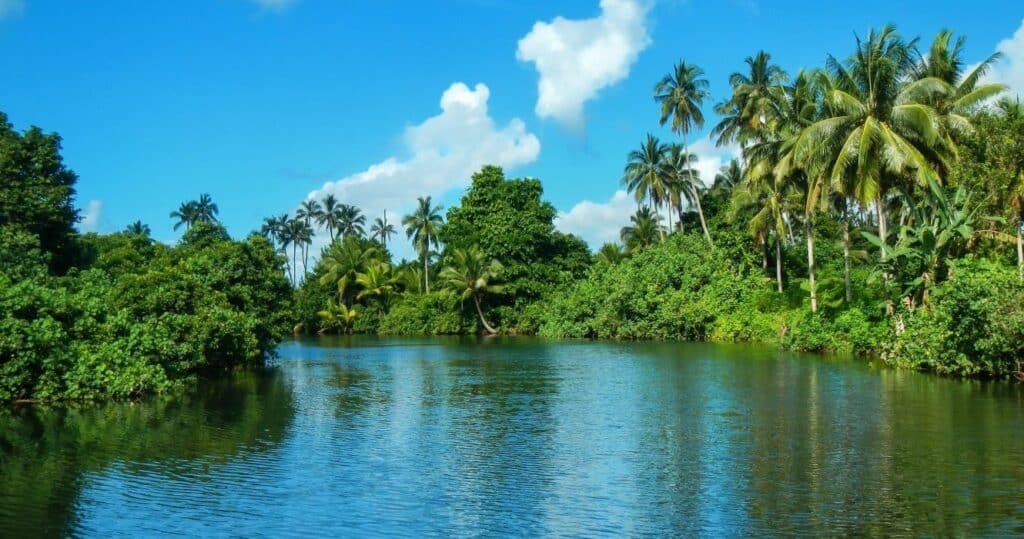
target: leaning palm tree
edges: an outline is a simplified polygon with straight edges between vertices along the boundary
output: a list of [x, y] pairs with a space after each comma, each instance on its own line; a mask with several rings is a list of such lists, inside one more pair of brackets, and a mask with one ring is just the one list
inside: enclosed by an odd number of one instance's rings
[[[701, 195], [704, 187], [699, 175], [699, 171], [695, 167], [697, 156], [686, 152], [683, 146], [674, 143], [669, 146], [669, 151], [666, 160], [666, 167], [670, 185], [674, 194], [672, 202], [675, 207], [681, 208], [681, 201], [679, 197], [685, 198], [690, 206], [696, 208], [704, 236], [710, 245], [714, 245], [704, 216]], [[683, 217], [680, 213], [680, 223]]]
[[661, 217], [646, 206], [639, 208], [630, 219], [631, 224], [621, 229], [620, 234], [620, 238], [627, 247], [628, 251], [632, 253], [654, 244], [657, 240], [660, 234], [661, 225], [660, 224]]
[[339, 231], [339, 235], [343, 238], [349, 236], [356, 236], [361, 237], [365, 234], [364, 230], [365, 218], [359, 208], [352, 205], [342, 204], [339, 210], [339, 219], [338, 223]]
[[[651, 134], [648, 134], [640, 149], [632, 151], [628, 156], [621, 183], [628, 191], [633, 193], [639, 206], [646, 199], [656, 210], [670, 199], [670, 190], [666, 159], [667, 146]], [[671, 207], [669, 203], [669, 217], [671, 221]]]
[[376, 218], [370, 229], [372, 237], [378, 240], [386, 248], [389, 240], [392, 235], [396, 233], [394, 226], [387, 221], [387, 213], [385, 210], [383, 217]]
[[219, 211], [217, 204], [213, 202], [212, 198], [208, 193], [203, 193], [195, 204], [197, 219], [198, 222], [211, 223], [216, 222]]
[[503, 287], [491, 283], [498, 277], [503, 267], [497, 260], [489, 259], [478, 246], [473, 246], [466, 249], [454, 249], [448, 258], [448, 263], [439, 276], [444, 287], [460, 295], [463, 300], [472, 299], [482, 325], [489, 334], [495, 334], [496, 330], [486, 321], [481, 305], [481, 300], [487, 294], [500, 293]]
[[414, 212], [403, 217], [402, 223], [405, 228], [406, 234], [420, 254], [423, 265], [424, 289], [427, 294], [430, 290], [429, 281], [429, 262], [431, 246], [438, 246], [437, 235], [443, 225], [443, 219], [440, 214], [441, 206], [431, 206], [431, 196], [417, 198], [418, 206]]
[[[701, 108], [705, 99], [709, 96], [708, 82], [703, 76], [705, 71], [694, 65], [688, 65], [682, 59], [675, 66], [673, 71], [662, 78], [654, 88], [655, 100], [661, 105], [659, 122], [662, 126], [671, 121], [671, 130], [681, 136], [684, 154], [688, 154], [688, 136], [691, 130], [703, 128], [704, 118]], [[713, 245], [701, 210], [700, 215], [708, 243]]]
[[195, 201], [182, 202], [178, 208], [179, 209], [170, 213], [170, 217], [177, 220], [172, 229], [177, 230], [183, 225], [186, 227], [186, 231], [190, 230], [191, 226], [199, 220], [197, 204]]
[[716, 112], [723, 118], [714, 128], [710, 134], [716, 138], [716, 143], [719, 147], [736, 141], [744, 148], [750, 141], [755, 141], [762, 137], [773, 113], [776, 94], [787, 79], [787, 74], [777, 65], [771, 63], [771, 54], [760, 50], [756, 55], [745, 59], [749, 74], [733, 73], [729, 78], [733, 91], [730, 99], [716, 106]]
[[336, 238], [335, 231], [338, 227], [339, 213], [340, 204], [334, 194], [329, 194], [324, 197], [322, 207], [322, 213], [317, 219], [317, 224], [328, 229], [329, 236], [331, 243]]

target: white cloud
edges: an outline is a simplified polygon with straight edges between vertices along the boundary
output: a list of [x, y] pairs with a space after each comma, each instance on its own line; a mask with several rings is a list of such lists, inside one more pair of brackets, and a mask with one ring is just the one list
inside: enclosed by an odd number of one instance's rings
[[[622, 190], [617, 190], [607, 202], [594, 202], [590, 200], [584, 200], [578, 203], [568, 211], [559, 211], [555, 224], [558, 229], [564, 232], [579, 235], [593, 248], [597, 248], [605, 242], [619, 241], [619, 230], [629, 222], [629, 218], [637, 209], [635, 198]], [[689, 151], [697, 155], [698, 159], [695, 167], [699, 172], [702, 182], [707, 186], [711, 185], [719, 169], [735, 156], [739, 156], [739, 148], [734, 146], [718, 147], [706, 137], [689, 146]]]
[[1011, 94], [1015, 94], [1024, 97], [1024, 20], [1012, 36], [1003, 40], [997, 45], [996, 50], [1003, 54], [1003, 58], [996, 63], [987, 75], [986, 79], [993, 82], [998, 82], [1009, 86]]
[[271, 11], [282, 12], [298, 2], [300, 0], [250, 0], [264, 10]]
[[24, 0], [0, 0], [0, 20], [1, 20], [21, 14], [24, 9]]
[[518, 42], [517, 59], [526, 62], [533, 62], [539, 74], [538, 95], [535, 111], [540, 118], [551, 118], [570, 128], [581, 130], [584, 124], [583, 104], [594, 98], [600, 90], [626, 78], [639, 53], [651, 43], [646, 27], [646, 15], [650, 5], [644, 0], [600, 0], [601, 14], [594, 18], [573, 21], [559, 16], [550, 22], [537, 22], [529, 33]]
[[[496, 126], [488, 111], [489, 88], [479, 83], [472, 89], [462, 82], [455, 82], [443, 94], [440, 101], [441, 113], [404, 130], [402, 140], [406, 155], [390, 157], [359, 172], [338, 180], [325, 183], [323, 187], [310, 193], [306, 198], [321, 199], [328, 194], [334, 194], [341, 202], [356, 205], [362, 209], [367, 218], [367, 225], [386, 210], [399, 229], [397, 216], [415, 204], [416, 197], [430, 195], [436, 199], [451, 189], [467, 185], [472, 174], [484, 165], [491, 164], [511, 168], [535, 161], [540, 153], [540, 142], [536, 136], [528, 132], [524, 123], [516, 117], [502, 127]], [[413, 252], [403, 235], [395, 240], [395, 255], [412, 257]]]
[[79, 228], [82, 233], [97, 232], [102, 208], [102, 202], [98, 200], [90, 200], [80, 222]]

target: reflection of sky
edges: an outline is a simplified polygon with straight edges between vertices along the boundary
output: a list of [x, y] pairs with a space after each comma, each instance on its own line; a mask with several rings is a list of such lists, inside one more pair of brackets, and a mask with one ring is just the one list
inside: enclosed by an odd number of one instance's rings
[[[1011, 401], [942, 379], [872, 371], [860, 363], [787, 357], [756, 349], [679, 344], [546, 344], [521, 340], [507, 346], [454, 341], [420, 347], [416, 341], [358, 341], [372, 346], [326, 348], [296, 344], [283, 347], [280, 373], [293, 392], [295, 413], [282, 444], [253, 444], [231, 461], [195, 459], [176, 463], [117, 463], [87, 477], [76, 508], [79, 532], [98, 535], [144, 535], [161, 531], [195, 536], [424, 535], [571, 534], [594, 535], [762, 535], [772, 532], [879, 534], [894, 528], [939, 532], [1014, 531], [1011, 514], [1024, 514], [1020, 498], [1007, 497], [1024, 481], [1022, 435], [1023, 417]], [[954, 443], [953, 434], [989, 444]]]

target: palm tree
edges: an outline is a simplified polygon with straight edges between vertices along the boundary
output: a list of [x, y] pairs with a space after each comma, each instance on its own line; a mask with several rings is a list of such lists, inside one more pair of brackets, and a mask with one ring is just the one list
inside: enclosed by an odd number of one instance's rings
[[719, 199], [727, 199], [733, 190], [743, 183], [744, 175], [744, 170], [738, 159], [731, 159], [729, 163], [721, 167], [715, 177], [711, 188], [709, 191], [709, 196], [713, 195]]
[[387, 221], [387, 213], [385, 210], [383, 217], [376, 218], [371, 228], [371, 235], [379, 241], [386, 248], [389, 240], [392, 235], [396, 233], [394, 226]]
[[[1014, 229], [1018, 263], [1018, 271], [1020, 279], [1024, 280], [1024, 161], [1010, 164], [1012, 169], [1009, 175], [1009, 184], [1005, 190], [1008, 204], [1013, 213], [1013, 219], [1012, 224]], [[1015, 127], [1018, 134], [1024, 126], [1024, 105], [1019, 98], [1014, 99], [1004, 98], [997, 105], [998, 112]]]
[[350, 308], [343, 303], [336, 303], [333, 299], [329, 299], [328, 304], [325, 309], [318, 312], [318, 316], [321, 320], [321, 326], [319, 331], [320, 335], [330, 331], [346, 332], [350, 331], [358, 313], [354, 307]]
[[878, 235], [885, 243], [888, 227], [884, 201], [889, 190], [904, 178], [914, 177], [920, 185], [937, 178], [933, 161], [946, 162], [951, 148], [941, 140], [938, 114], [929, 104], [945, 87], [943, 81], [930, 77], [903, 84], [913, 65], [910, 48], [890, 25], [879, 31], [871, 31], [866, 40], [858, 40], [854, 55], [845, 64], [829, 56], [827, 66], [833, 81], [824, 97], [826, 115], [802, 131], [792, 146], [795, 161], [806, 163], [818, 159], [833, 184], [840, 184], [849, 173], [855, 178], [847, 194], [866, 204], [874, 202], [878, 216]]
[[282, 245], [282, 235], [289, 219], [289, 215], [285, 213], [278, 216], [264, 218], [260, 231], [263, 236], [271, 240], [278, 249], [285, 255], [286, 251]]
[[149, 238], [151, 234], [151, 230], [149, 226], [143, 223], [139, 220], [136, 221], [128, 225], [125, 230], [126, 234], [148, 238]]
[[[655, 136], [648, 133], [639, 150], [632, 151], [628, 156], [621, 183], [628, 191], [633, 193], [639, 206], [646, 198], [656, 210], [664, 203], [669, 201], [669, 182], [666, 165], [666, 158], [667, 146], [659, 141]], [[671, 220], [671, 207], [669, 215]]]
[[733, 73], [730, 77], [732, 92], [730, 99], [716, 106], [716, 112], [723, 118], [710, 133], [716, 137], [716, 144], [721, 146], [738, 141], [743, 148], [751, 141], [759, 140], [772, 115], [777, 93], [788, 77], [786, 73], [777, 65], [771, 63], [771, 54], [760, 50], [756, 55], [745, 59], [749, 74]]
[[322, 207], [322, 212], [317, 218], [317, 224], [328, 229], [330, 241], [333, 242], [336, 237], [334, 232], [337, 228], [339, 217], [339, 202], [333, 194], [329, 194], [324, 197]]
[[[297, 255], [296, 249], [300, 247], [303, 253], [308, 253], [308, 247], [312, 242], [313, 228], [302, 219], [297, 217], [287, 222], [287, 225], [293, 249], [292, 259], [297, 268], [297, 262], [295, 259]], [[303, 266], [303, 272], [304, 276], [308, 273], [307, 256], [302, 256]], [[298, 276], [293, 274], [293, 281]]]
[[[669, 153], [665, 163], [668, 171], [669, 181], [672, 191], [672, 203], [676, 208], [681, 208], [681, 202], [680, 197], [685, 198], [689, 204], [697, 209], [703, 233], [709, 244], [713, 246], [713, 242], [710, 235], [702, 209], [701, 192], [704, 188], [703, 184], [699, 176], [699, 172], [694, 166], [698, 160], [696, 155], [687, 153], [683, 146], [674, 143], [669, 146]], [[682, 215], [680, 211], [680, 222], [682, 222]]]
[[196, 219], [198, 222], [213, 223], [217, 221], [217, 215], [219, 211], [217, 204], [213, 202], [212, 198], [208, 193], [203, 193], [195, 204], [196, 212]]
[[435, 248], [438, 244], [437, 235], [443, 225], [443, 219], [440, 214], [442, 206], [431, 206], [431, 196], [417, 198], [418, 205], [416, 210], [412, 213], [403, 217], [402, 223], [405, 228], [406, 234], [420, 254], [423, 265], [424, 289], [427, 294], [430, 290], [429, 283], [429, 263], [430, 251], [432, 244]]
[[177, 220], [173, 228], [175, 231], [179, 229], [181, 225], [185, 225], [186, 231], [190, 230], [191, 226], [198, 221], [198, 212], [197, 203], [194, 201], [190, 201], [186, 202], [182, 202], [177, 210], [170, 213], [170, 217]]
[[596, 259], [598, 263], [609, 264], [609, 265], [618, 263], [625, 258], [626, 254], [622, 245], [621, 244], [612, 242], [603, 244], [596, 254]]
[[352, 235], [361, 237], [365, 234], [364, 230], [365, 218], [360, 209], [352, 205], [342, 204], [339, 208], [339, 215], [338, 224], [339, 234], [342, 238]]
[[[701, 129], [704, 124], [704, 117], [701, 108], [704, 100], [709, 96], [707, 79], [703, 78], [704, 73], [702, 69], [694, 65], [688, 65], [681, 59], [675, 66], [673, 71], [662, 78], [654, 89], [655, 99], [661, 106], [659, 123], [663, 126], [671, 120], [671, 130], [681, 135], [684, 154], [688, 154], [687, 137], [692, 129]], [[704, 232], [709, 244], [713, 245], [699, 201], [699, 194], [697, 208]]]
[[381, 253], [377, 247], [364, 247], [360, 239], [354, 236], [347, 236], [342, 241], [331, 244], [322, 256], [322, 263], [326, 270], [319, 280], [321, 285], [336, 290], [339, 303], [347, 303], [349, 287], [356, 284], [356, 277], [358, 273], [363, 272], [373, 263], [381, 260]]
[[317, 224], [324, 212], [321, 204], [317, 201], [309, 198], [302, 203], [296, 213], [297, 218], [303, 220], [310, 233], [309, 242], [303, 244], [303, 258], [304, 272], [308, 263], [309, 251], [309, 247], [312, 242], [312, 236], [314, 231], [313, 226]]
[[386, 262], [376, 262], [368, 265], [364, 272], [356, 273], [355, 282], [363, 288], [357, 295], [357, 299], [372, 298], [379, 302], [382, 312], [386, 312], [392, 298], [396, 293], [397, 277], [392, 270], [391, 265]]
[[487, 294], [501, 292], [502, 287], [491, 283], [501, 272], [502, 266], [497, 260], [489, 259], [478, 246], [473, 246], [466, 249], [454, 249], [448, 259], [448, 264], [441, 272], [439, 276], [444, 287], [456, 293], [461, 295], [462, 299], [472, 299], [482, 325], [489, 334], [495, 334], [496, 330], [485, 319], [481, 306], [481, 299]]
[[647, 206], [643, 206], [630, 218], [631, 224], [621, 229], [620, 237], [630, 253], [654, 244], [657, 240], [659, 236], [661, 227], [660, 223], [661, 217]]

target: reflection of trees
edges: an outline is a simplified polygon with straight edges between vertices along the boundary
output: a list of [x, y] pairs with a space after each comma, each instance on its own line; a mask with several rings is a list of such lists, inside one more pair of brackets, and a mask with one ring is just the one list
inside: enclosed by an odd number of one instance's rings
[[73, 525], [73, 511], [84, 474], [99, 472], [116, 461], [129, 468], [160, 462], [159, 469], [168, 473], [194, 472], [189, 459], [201, 458], [206, 462], [228, 462], [241, 451], [259, 452], [282, 441], [294, 414], [291, 390], [273, 370], [240, 372], [227, 379], [204, 383], [193, 393], [172, 398], [80, 408], [27, 407], [0, 411], [0, 537], [65, 536]]

